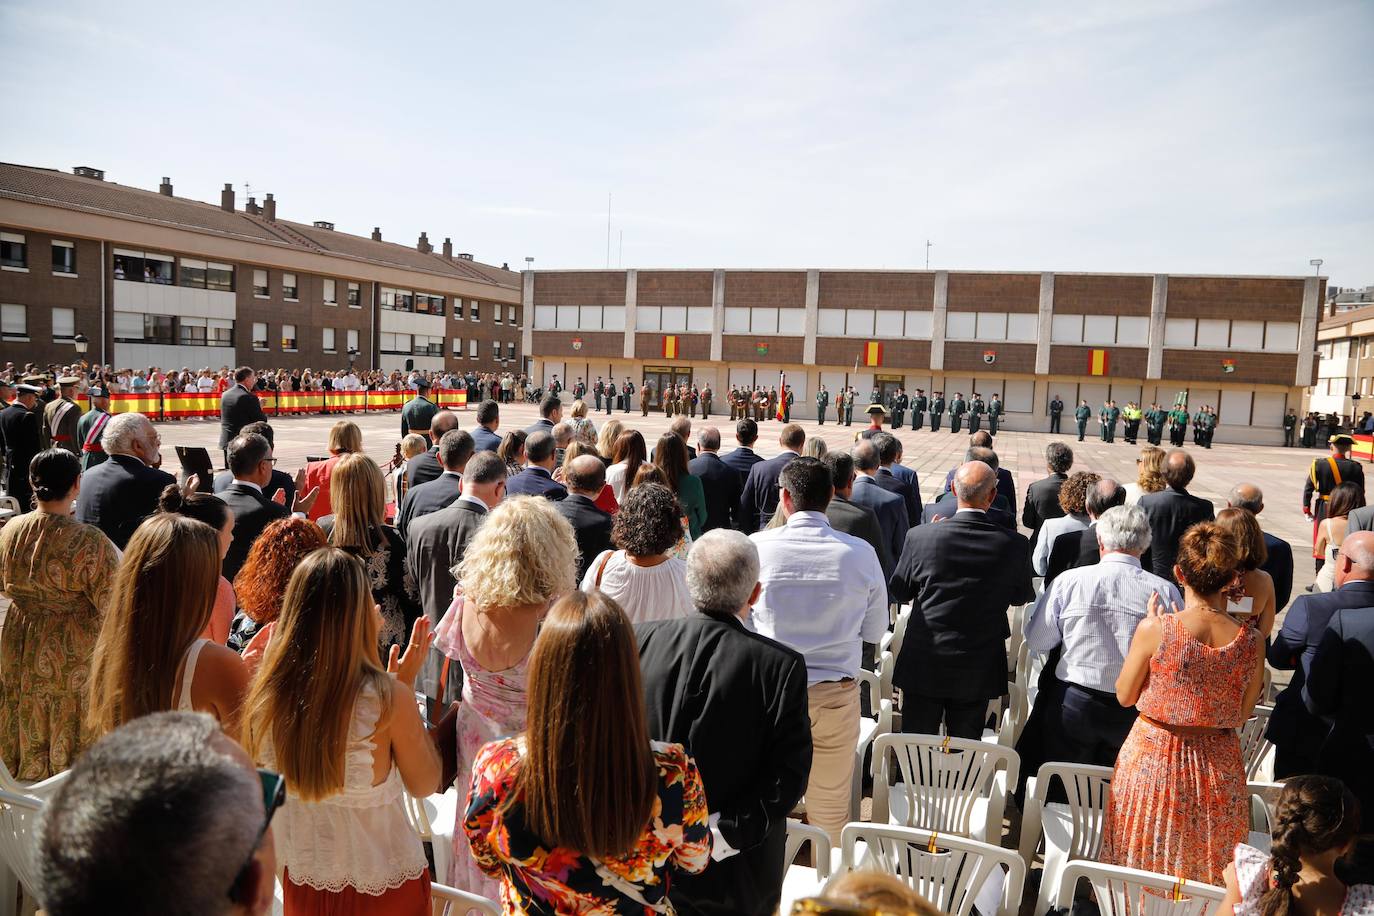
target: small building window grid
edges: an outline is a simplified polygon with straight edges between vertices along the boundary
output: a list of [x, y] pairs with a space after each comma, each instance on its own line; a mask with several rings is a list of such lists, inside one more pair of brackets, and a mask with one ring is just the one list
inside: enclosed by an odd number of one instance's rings
[[268, 275], [268, 271], [263, 269], [254, 269], [253, 276], [253, 290], [255, 297], [262, 298], [270, 298], [270, 292]]
[[480, 304], [478, 300], [470, 300], [469, 315], [471, 321], [476, 322], [480, 322]]
[[179, 265], [178, 278], [178, 285], [189, 288], [198, 288], [219, 291], [234, 291], [234, 269], [232, 265], [186, 258], [182, 258]]
[[298, 295], [299, 289], [298, 284], [297, 275], [293, 273], [284, 273], [282, 277], [283, 298], [289, 301], [298, 301]]
[[493, 359], [498, 361], [501, 359], [502, 347], [500, 341], [492, 340], [493, 350]]
[[513, 342], [507, 342], [507, 359], [512, 360], [516, 359], [516, 344]]
[[70, 342], [74, 340], [76, 334], [75, 325], [75, 310], [71, 308], [55, 307], [52, 310], [52, 338], [54, 342]]
[[322, 350], [326, 353], [332, 353], [336, 352], [336, 332], [334, 328], [330, 327], [322, 328]]
[[357, 351], [359, 348], [359, 331], [356, 329], [347, 329], [346, 342], [347, 348], [351, 351]]
[[75, 244], [69, 241], [53, 240], [51, 248], [51, 269], [54, 274], [64, 276], [76, 276]]
[[337, 306], [337, 285], [335, 280], [331, 278], [324, 278], [322, 281], [322, 300], [325, 305]]
[[0, 308], [0, 338], [10, 340], [27, 340], [27, 306], [19, 304], [2, 304]]
[[514, 305], [509, 305], [507, 311], [508, 319], [508, 323], [515, 326], [518, 322], [517, 313], [517, 307]]
[[281, 339], [281, 344], [283, 352], [295, 352], [297, 349], [297, 329], [295, 324], [285, 324], [282, 326]]
[[27, 270], [27, 251], [26, 236], [15, 233], [0, 232], [0, 268], [19, 271]]
[[463, 353], [462, 342], [463, 344], [462, 338], [454, 337], [456, 338], [452, 338], [452, 356], [456, 358], [462, 358]]
[[475, 338], [470, 338], [469, 341], [469, 354], [468, 352], [469, 359], [478, 359], [479, 355], [478, 353], [479, 341]]
[[172, 256], [154, 252], [135, 251], [116, 248], [113, 251], [113, 278], [119, 280], [153, 283], [161, 285], [169, 285], [173, 284], [174, 262]]
[[360, 284], [355, 282], [349, 282], [347, 290], [347, 303], [350, 308], [361, 308], [360, 293]]

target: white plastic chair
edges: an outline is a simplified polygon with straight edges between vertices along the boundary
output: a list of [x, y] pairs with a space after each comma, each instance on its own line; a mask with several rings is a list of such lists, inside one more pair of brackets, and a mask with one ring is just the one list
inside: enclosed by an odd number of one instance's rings
[[[1027, 868], [1031, 867], [1037, 849], [1043, 839], [1044, 851], [1042, 878], [1034, 913], [1043, 915], [1050, 906], [1050, 898], [1058, 886], [1065, 867], [1071, 859], [1095, 860], [1100, 852], [1106, 801], [1113, 772], [1113, 768], [1050, 761], [1041, 766], [1036, 776], [1027, 779], [1020, 843], [1020, 854]], [[1063, 784], [1068, 802], [1047, 803], [1049, 788], [1055, 778]]]
[[501, 906], [488, 898], [436, 883], [431, 885], [431, 896], [434, 901], [445, 904], [439, 912], [439, 916], [470, 916], [473, 912], [485, 916], [501, 916]]
[[865, 772], [864, 761], [865, 754], [871, 747], [877, 736], [891, 733], [893, 712], [892, 701], [882, 695], [880, 678], [874, 673], [860, 670], [857, 676], [859, 691], [868, 691], [872, 716], [860, 716], [852, 789], [850, 818], [859, 821], [862, 798], [862, 785]]
[[65, 771], [40, 782], [28, 784], [16, 781], [0, 761], [0, 895], [0, 916], [11, 916], [18, 912], [14, 906], [21, 886], [29, 902], [28, 912], [32, 912], [37, 900], [36, 882], [32, 859], [33, 834], [41, 808], [69, 776]]
[[1247, 783], [1247, 791], [1250, 796], [1250, 829], [1248, 844], [1266, 853], [1270, 850], [1272, 843], [1272, 833], [1278, 799], [1284, 787], [1282, 783], [1253, 781]]
[[[1019, 756], [1010, 748], [980, 741], [918, 734], [892, 734], [877, 737], [873, 753], [874, 780], [872, 818], [874, 823], [891, 823], [974, 838], [996, 845], [1001, 840], [1002, 818], [1009, 784], [1014, 786], [1019, 770]], [[890, 760], [896, 757], [898, 780], [893, 781]]]
[[[819, 894], [824, 884], [839, 866], [838, 851], [832, 848], [828, 835], [818, 827], [806, 824], [790, 818], [787, 823], [787, 832], [784, 857], [786, 868], [783, 881], [779, 913], [790, 914], [794, 901]], [[809, 843], [812, 849], [814, 866], [794, 864], [801, 847]]]
[[1012, 609], [1009, 623], [1010, 635], [1008, 646], [1008, 657], [1011, 664], [1009, 675], [1015, 672], [1015, 663], [1019, 658], [1020, 649], [1025, 641], [1024, 629], [1026, 616], [1028, 611], [1028, 605], [1022, 604]]
[[[917, 828], [851, 823], [843, 828], [841, 869], [871, 868], [895, 875], [942, 912], [954, 916], [965, 916], [972, 912], [976, 900], [996, 892], [995, 916], [1015, 916], [1020, 907], [1026, 872], [1025, 865], [1014, 851], [978, 841]], [[993, 916], [993, 912], [980, 907], [980, 912]]]
[[1252, 715], [1239, 730], [1243, 760], [1248, 780], [1270, 781], [1273, 776], [1273, 766], [1274, 746], [1265, 736], [1273, 707], [1256, 705]]
[[422, 841], [430, 844], [436, 873], [441, 879], [447, 876], [452, 859], [453, 832], [458, 804], [457, 788], [451, 787], [445, 792], [419, 799], [402, 790], [403, 806], [407, 820]]
[[988, 717], [995, 717], [996, 724], [993, 728], [985, 727], [982, 741], [996, 743], [1009, 748], [1014, 747], [1029, 716], [1029, 706], [1025, 689], [1019, 684], [1013, 681], [1008, 681], [1007, 696], [990, 701]]
[[1071, 907], [1079, 879], [1086, 879], [1091, 885], [1101, 916], [1206, 916], [1223, 898], [1226, 891], [1222, 888], [1145, 871], [1078, 860], [1069, 863], [1064, 870], [1055, 901], [1055, 907]]

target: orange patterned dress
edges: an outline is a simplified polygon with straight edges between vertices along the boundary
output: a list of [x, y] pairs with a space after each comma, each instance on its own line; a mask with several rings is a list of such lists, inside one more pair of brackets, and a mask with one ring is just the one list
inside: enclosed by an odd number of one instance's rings
[[[1263, 649], [1263, 638], [1253, 626], [1243, 626], [1229, 645], [1216, 649], [1195, 639], [1172, 613], [1161, 616], [1161, 643], [1151, 660], [1147, 681], [1137, 703], [1138, 717], [1118, 755], [1106, 807], [1101, 861], [1220, 886], [1236, 845], [1248, 838], [1248, 803], [1245, 775], [1237, 729], [1245, 721], [1244, 697]], [[1182, 735], [1146, 722], [1144, 716], [1171, 725], [1226, 729], [1214, 734]]]

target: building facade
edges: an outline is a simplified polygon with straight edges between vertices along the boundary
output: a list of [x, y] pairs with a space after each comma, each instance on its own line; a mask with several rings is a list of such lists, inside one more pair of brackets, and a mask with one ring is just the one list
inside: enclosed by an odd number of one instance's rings
[[570, 389], [579, 377], [591, 385], [597, 377], [633, 382], [710, 384], [719, 406], [729, 385], [778, 385], [782, 377], [795, 389], [798, 416], [814, 416], [814, 395], [823, 383], [831, 394], [851, 384], [865, 401], [872, 389], [974, 394], [1003, 397], [1009, 429], [1047, 430], [1049, 402], [1059, 395], [1069, 416], [1080, 397], [1096, 411], [1103, 401], [1171, 404], [1185, 390], [1192, 408], [1212, 403], [1220, 412], [1217, 441], [1280, 444], [1284, 411], [1299, 407], [1315, 376], [1314, 352], [1325, 278], [991, 272], [719, 269], [544, 271], [525, 272], [522, 293], [526, 316], [523, 345], [537, 381], [545, 383], [556, 373]]
[[1333, 413], [1346, 418], [1358, 418], [1365, 410], [1374, 410], [1374, 305], [1343, 309], [1334, 297], [1328, 304], [1327, 317], [1320, 324], [1317, 337], [1318, 364], [1314, 382], [1308, 393], [1306, 409], [1324, 414]]
[[379, 228], [369, 238], [336, 231], [330, 222], [299, 223], [278, 218], [275, 196], [237, 208], [233, 188], [226, 184], [218, 205], [177, 197], [166, 178], [157, 192], [107, 182], [99, 169], [79, 168], [72, 173], [0, 163], [0, 361], [66, 364], [76, 361], [76, 335], [87, 338], [87, 360], [120, 368], [216, 368], [246, 364], [262, 368], [336, 370], [354, 364], [361, 368], [418, 368], [481, 372], [522, 368], [520, 274], [455, 253], [448, 238], [437, 252], [423, 233], [414, 247], [383, 241]]

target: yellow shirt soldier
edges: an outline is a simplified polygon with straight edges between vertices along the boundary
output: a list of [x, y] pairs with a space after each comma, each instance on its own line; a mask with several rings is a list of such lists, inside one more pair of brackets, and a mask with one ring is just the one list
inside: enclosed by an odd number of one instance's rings
[[74, 398], [75, 390], [80, 381], [79, 377], [65, 376], [57, 380], [59, 396], [45, 406], [43, 414], [41, 433], [41, 443], [44, 448], [54, 447], [66, 449], [74, 454], [79, 454], [79, 446], [76, 439], [78, 422], [82, 413]]

